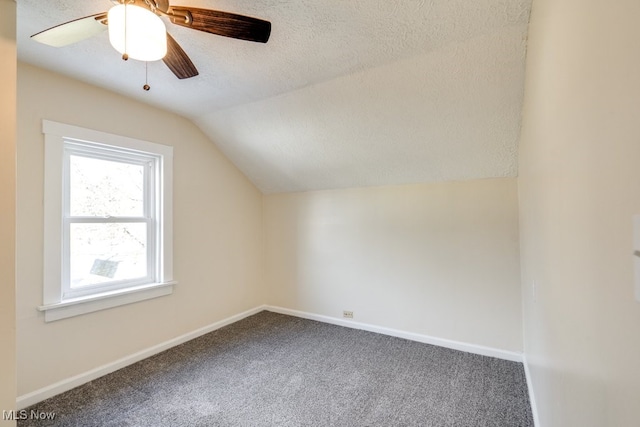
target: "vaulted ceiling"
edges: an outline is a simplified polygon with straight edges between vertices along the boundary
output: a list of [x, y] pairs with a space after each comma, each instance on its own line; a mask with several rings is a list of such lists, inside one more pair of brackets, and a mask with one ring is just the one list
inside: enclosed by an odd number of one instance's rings
[[107, 33], [65, 47], [54, 48], [34, 42], [28, 36], [66, 21], [108, 10], [113, 4], [107, 0], [18, 0], [18, 52], [20, 60], [88, 82], [188, 117], [265, 193], [513, 176], [517, 175], [517, 151], [522, 104], [527, 31], [531, 0], [175, 0], [174, 4], [227, 11], [272, 21], [272, 33], [268, 44], [254, 43], [222, 37], [167, 24], [169, 31], [191, 58], [201, 75], [179, 81], [161, 61], [148, 64], [150, 91], [141, 90], [145, 80], [145, 63], [123, 60], [109, 44]]

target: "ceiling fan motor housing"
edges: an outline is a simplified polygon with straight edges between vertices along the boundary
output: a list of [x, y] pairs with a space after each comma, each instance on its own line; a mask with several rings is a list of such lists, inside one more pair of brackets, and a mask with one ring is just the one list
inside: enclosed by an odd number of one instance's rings
[[169, 0], [111, 0], [115, 5], [122, 4], [135, 5], [149, 9], [157, 9], [163, 12], [167, 12], [169, 8]]

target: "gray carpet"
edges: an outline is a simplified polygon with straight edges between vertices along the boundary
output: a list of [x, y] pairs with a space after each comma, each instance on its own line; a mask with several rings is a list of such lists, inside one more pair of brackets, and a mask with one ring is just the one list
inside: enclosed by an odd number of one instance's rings
[[262, 312], [28, 408], [32, 410], [57, 413], [54, 422], [26, 420], [18, 422], [19, 427], [44, 426], [288, 426], [533, 426], [524, 373], [522, 364], [462, 352], [391, 337], [268, 312]]

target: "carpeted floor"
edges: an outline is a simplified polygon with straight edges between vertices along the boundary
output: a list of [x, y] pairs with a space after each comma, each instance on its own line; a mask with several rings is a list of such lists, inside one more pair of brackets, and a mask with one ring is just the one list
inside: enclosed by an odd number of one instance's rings
[[262, 312], [28, 408], [27, 411], [56, 412], [54, 422], [27, 420], [18, 422], [18, 427], [39, 426], [172, 426], [439, 426], [533, 426], [523, 366], [518, 363], [491, 358], [381, 335], [268, 312]]

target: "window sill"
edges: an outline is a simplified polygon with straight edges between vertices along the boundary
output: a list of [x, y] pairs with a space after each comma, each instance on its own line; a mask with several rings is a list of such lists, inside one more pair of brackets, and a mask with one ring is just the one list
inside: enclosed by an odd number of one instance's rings
[[89, 296], [71, 299], [56, 303], [39, 306], [37, 310], [45, 312], [45, 322], [50, 322], [62, 319], [132, 303], [172, 294], [174, 285], [178, 282], [171, 281], [169, 282], [148, 284], [131, 288], [97, 294]]

